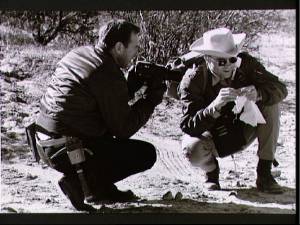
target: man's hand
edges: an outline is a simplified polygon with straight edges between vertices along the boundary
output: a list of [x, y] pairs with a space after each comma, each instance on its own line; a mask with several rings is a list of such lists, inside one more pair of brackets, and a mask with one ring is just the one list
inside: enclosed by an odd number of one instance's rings
[[133, 66], [132, 65], [128, 71], [127, 82], [128, 90], [130, 98], [133, 98], [135, 92], [137, 91], [143, 86], [144, 82], [135, 72], [135, 67]]
[[251, 86], [247, 86], [239, 89], [240, 94], [238, 95], [245, 96], [248, 100], [256, 102], [258, 97], [258, 93], [254, 85], [249, 85]]
[[220, 111], [222, 107], [226, 105], [228, 102], [235, 101], [237, 96], [239, 95], [239, 91], [237, 89], [231, 88], [221, 88], [218, 95], [216, 98], [210, 105], [214, 107], [218, 111]]

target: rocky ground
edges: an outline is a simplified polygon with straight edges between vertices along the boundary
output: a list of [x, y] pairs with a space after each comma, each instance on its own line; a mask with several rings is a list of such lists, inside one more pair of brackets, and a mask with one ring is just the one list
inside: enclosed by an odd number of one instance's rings
[[[286, 188], [285, 194], [273, 195], [255, 191], [255, 187], [257, 156], [256, 158], [257, 140], [245, 151], [234, 154], [234, 158], [228, 157], [220, 159], [221, 176], [220, 174], [221, 191], [209, 191], [203, 188], [202, 184], [204, 180], [202, 172], [190, 166], [182, 154], [180, 147], [181, 132], [178, 125], [181, 112], [180, 102], [172, 99], [165, 98], [162, 104], [156, 108], [155, 113], [148, 122], [133, 138], [151, 141], [157, 148], [158, 159], [153, 168], [142, 173], [136, 174], [116, 184], [122, 190], [130, 189], [142, 198], [138, 202], [95, 205], [99, 213], [193, 213], [290, 214], [296, 214], [296, 142], [296, 106], [295, 93], [296, 89], [295, 74], [295, 34], [285, 33], [268, 34], [262, 34], [257, 43], [259, 51], [252, 53], [261, 59], [269, 70], [280, 77], [287, 85], [289, 93], [288, 97], [281, 103], [281, 125], [276, 157], [280, 165], [272, 171], [278, 182]], [[1, 111], [1, 213], [50, 213], [76, 212], [67, 199], [62, 195], [57, 187], [57, 181], [62, 175], [43, 164], [38, 164], [33, 160], [25, 139], [24, 126], [30, 123], [38, 111], [38, 102], [54, 64], [66, 51], [47, 50], [47, 54], [53, 54], [52, 61], [41, 67], [43, 60], [44, 49], [25, 48], [19, 51], [13, 51], [8, 47], [0, 53]], [[167, 199], [162, 197], [169, 192]], [[34, 52], [40, 50], [40, 55]], [[178, 197], [180, 192], [183, 198]], [[34, 75], [30, 74], [34, 69]]]

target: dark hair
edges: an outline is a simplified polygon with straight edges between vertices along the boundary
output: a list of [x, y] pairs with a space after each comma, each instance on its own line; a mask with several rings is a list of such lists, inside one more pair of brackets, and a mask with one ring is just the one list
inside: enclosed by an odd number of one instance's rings
[[136, 33], [136, 34], [140, 32], [140, 28], [137, 26], [133, 24], [122, 19], [118, 19], [120, 20], [112, 20], [100, 28], [99, 33], [99, 37], [98, 42], [96, 45], [97, 48], [100, 48], [104, 50], [109, 50], [114, 47], [117, 42], [119, 42], [123, 43], [125, 47], [127, 47], [130, 41], [131, 34], [132, 32]]

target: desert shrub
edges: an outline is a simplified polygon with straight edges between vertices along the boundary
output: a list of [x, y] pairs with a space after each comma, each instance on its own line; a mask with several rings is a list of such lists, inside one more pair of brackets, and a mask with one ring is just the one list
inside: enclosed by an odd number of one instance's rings
[[0, 46], [15, 45], [23, 45], [34, 44], [34, 41], [30, 34], [22, 29], [14, 28], [7, 26], [0, 25]]
[[185, 11], [179, 10], [175, 11], [105, 11], [83, 12], [43, 11], [38, 12], [30, 11], [17, 12], [15, 11], [9, 12], [1, 11], [0, 22], [3, 24], [24, 29], [31, 33], [34, 40], [38, 43], [45, 45], [55, 40], [55, 44], [64, 44], [73, 45], [90, 44], [95, 43], [97, 36], [97, 31], [100, 25], [112, 18], [123, 18], [133, 22], [141, 27], [141, 48], [138, 57], [146, 60], [164, 64], [171, 58], [183, 54], [187, 52], [191, 43], [202, 35], [206, 31], [213, 28], [222, 27], [230, 28], [234, 32], [244, 32], [247, 34], [246, 47], [257, 38], [257, 34], [261, 32], [269, 31], [276, 28], [281, 19], [278, 12], [274, 10], [224, 10], [202, 11]]
[[124, 18], [137, 24], [141, 27], [142, 31], [141, 40], [141, 50], [139, 56], [149, 61], [154, 61], [160, 63], [166, 63], [171, 57], [175, 57], [187, 52], [191, 43], [202, 35], [207, 30], [219, 27], [227, 27], [235, 32], [244, 32], [247, 34], [246, 45], [248, 48], [248, 44], [256, 39], [258, 33], [270, 30], [276, 28], [280, 19], [278, 12], [273, 10], [216, 10], [212, 11], [135, 11], [111, 12], [112, 18]]
[[72, 12], [64, 11], [2, 11], [0, 20], [1, 24], [4, 24], [13, 27], [20, 28], [26, 30], [32, 34], [34, 41], [42, 45], [46, 45], [59, 36], [63, 37], [63, 38], [67, 37], [71, 40], [75, 40], [79, 44], [83, 44], [87, 40], [91, 40], [92, 43], [97, 36], [97, 31], [96, 33], [94, 29], [95, 25], [98, 24], [98, 12], [80, 12], [76, 11]]

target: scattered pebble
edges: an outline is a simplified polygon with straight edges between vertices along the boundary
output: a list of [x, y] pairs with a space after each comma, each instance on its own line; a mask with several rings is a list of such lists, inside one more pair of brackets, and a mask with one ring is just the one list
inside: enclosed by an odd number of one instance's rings
[[237, 196], [237, 192], [235, 191], [233, 191], [229, 193], [229, 196]]
[[1, 211], [6, 210], [10, 213], [18, 213], [18, 211], [11, 207], [4, 207], [4, 209], [3, 207]]
[[175, 196], [175, 200], [177, 200], [177, 201], [182, 199], [183, 196], [181, 192], [177, 192]]
[[177, 180], [173, 181], [173, 184], [182, 184], [183, 182], [183, 181], [176, 179]]
[[279, 170], [275, 170], [277, 171], [272, 171], [271, 173], [274, 178], [282, 176], [281, 175], [281, 171]]
[[49, 199], [47, 199], [45, 203], [47, 204], [51, 203], [51, 200]]
[[198, 194], [197, 197], [200, 198], [208, 198], [209, 196], [205, 194]]
[[246, 187], [246, 185], [242, 183], [239, 182], [241, 181], [237, 181], [237, 182], [236, 186], [239, 187]]
[[48, 165], [46, 164], [42, 164], [42, 169], [44, 169], [48, 168]]
[[27, 180], [33, 180], [37, 178], [38, 176], [30, 174], [29, 172], [26, 177]]
[[162, 199], [165, 200], [172, 200], [173, 198], [172, 192], [170, 191], [167, 192], [167, 193], [163, 195]]

